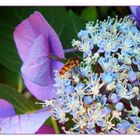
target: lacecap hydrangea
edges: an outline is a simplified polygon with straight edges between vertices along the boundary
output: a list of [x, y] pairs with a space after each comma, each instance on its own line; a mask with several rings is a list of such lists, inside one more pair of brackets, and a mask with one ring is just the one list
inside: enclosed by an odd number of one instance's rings
[[108, 19], [101, 21], [91, 22], [87, 23], [85, 29], [80, 31], [78, 35], [79, 40], [72, 40], [72, 46], [82, 52], [83, 54], [80, 65], [72, 69], [65, 74], [65, 76], [60, 76], [58, 71], [55, 71], [55, 82], [54, 87], [57, 88], [57, 97], [44, 103], [44, 107], [49, 106], [53, 115], [55, 119], [59, 121], [62, 125], [69, 122], [74, 125], [69, 128], [63, 126], [62, 128], [65, 133], [72, 134], [140, 134], [140, 114], [139, 110], [140, 104], [140, 40], [140, 32], [134, 20], [128, 16], [123, 18], [118, 19], [118, 17], [112, 18], [108, 17]]

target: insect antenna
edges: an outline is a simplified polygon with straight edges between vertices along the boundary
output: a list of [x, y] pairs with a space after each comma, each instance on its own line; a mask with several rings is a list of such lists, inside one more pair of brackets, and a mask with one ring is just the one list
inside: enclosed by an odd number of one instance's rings
[[62, 58], [55, 55], [49, 54], [51, 55], [46, 56], [49, 58], [53, 60], [63, 61], [63, 62], [69, 59], [65, 58]]

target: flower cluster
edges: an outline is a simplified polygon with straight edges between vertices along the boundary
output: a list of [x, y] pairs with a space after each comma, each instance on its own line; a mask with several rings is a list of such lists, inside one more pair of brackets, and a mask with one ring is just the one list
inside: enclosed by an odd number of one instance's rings
[[55, 82], [54, 86], [57, 90], [57, 97], [51, 100], [44, 102], [45, 106], [50, 106], [52, 113], [56, 120], [63, 124], [69, 121], [73, 121], [74, 123], [73, 127], [68, 130], [64, 127], [61, 128], [67, 133], [92, 134], [129, 134], [140, 133], [140, 117], [139, 108], [138, 104], [140, 103], [140, 92], [139, 88], [140, 84], [139, 80], [140, 76], [140, 33], [133, 19], [126, 17], [122, 19], [108, 17], [108, 19], [101, 22], [97, 21], [96, 23], [90, 22], [86, 24], [85, 30], [81, 30], [78, 34], [79, 40], [72, 40], [72, 46], [76, 48], [83, 53], [83, 58], [79, 66], [73, 69], [66, 73], [63, 77], [59, 75], [58, 71], [55, 71]]
[[[78, 33], [79, 40], [73, 40], [72, 43], [73, 48], [67, 50], [63, 50], [61, 43], [56, 33], [40, 12], [36, 11], [24, 20], [15, 28], [14, 34], [14, 41], [20, 57], [23, 63], [21, 70], [24, 83], [33, 96], [34, 96], [39, 100], [43, 101], [43, 109], [29, 112], [26, 114], [16, 114], [14, 106], [9, 102], [0, 98], [0, 134], [12, 134], [19, 133], [17, 134], [50, 133], [59, 133], [57, 126], [53, 120], [53, 128], [43, 123], [51, 116], [52, 116], [66, 127], [62, 127], [65, 133], [92, 134], [140, 134], [140, 114], [139, 110], [140, 106], [140, 59], [139, 34], [140, 20], [139, 15], [140, 7], [134, 6], [130, 8], [133, 15], [118, 20], [118, 17], [112, 19], [110, 17], [102, 22], [98, 21], [96, 23], [90, 22], [86, 24], [86, 28]], [[81, 58], [81, 64], [73, 68], [62, 76], [58, 73], [64, 64], [56, 59], [58, 57], [64, 59], [64, 53], [73, 51], [78, 50], [83, 53], [83, 58]], [[2, 89], [8, 88], [4, 85], [1, 85]], [[137, 20], [129, 19], [133, 16]], [[55, 70], [55, 75], [53, 71], [53, 70]]]

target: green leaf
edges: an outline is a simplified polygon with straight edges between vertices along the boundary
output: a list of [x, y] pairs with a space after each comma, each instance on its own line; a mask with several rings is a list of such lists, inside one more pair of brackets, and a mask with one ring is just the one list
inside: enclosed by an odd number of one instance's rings
[[43, 9], [41, 11], [46, 19], [49, 23], [54, 29], [57, 33], [58, 35], [59, 36], [62, 32], [64, 28], [67, 18], [68, 13], [67, 12], [65, 8], [63, 7], [47, 7], [44, 12]]
[[18, 73], [20, 69], [21, 65], [22, 64], [20, 59], [16, 51], [11, 47], [6, 47], [2, 46], [1, 48], [0, 46], [0, 64], [1, 64], [10, 70], [14, 72], [17, 72]]
[[0, 7], [0, 24], [1, 28], [0, 35], [0, 64], [1, 64], [10, 70], [14, 72], [19, 72], [21, 64], [21, 61], [17, 53], [16, 47], [15, 47], [13, 39], [13, 33], [14, 29], [16, 26], [20, 21], [20, 20], [21, 19], [17, 18], [17, 14], [16, 16], [14, 11], [13, 13], [13, 8], [6, 8], [2, 7], [1, 9]]
[[18, 93], [15, 89], [9, 86], [4, 84], [0, 84], [0, 98], [4, 99], [11, 103], [14, 107], [16, 110], [17, 114], [26, 113], [32, 112], [40, 108], [39, 107], [38, 105], [37, 105], [33, 102], [27, 99], [22, 95]]
[[0, 66], [0, 83], [8, 84], [9, 85], [17, 89], [18, 87], [18, 81], [19, 73], [14, 72], [5, 67], [1, 65]]
[[89, 21], [95, 21], [97, 18], [97, 14], [96, 7], [87, 7], [82, 11], [81, 15], [81, 19], [82, 18]]
[[[60, 37], [61, 42], [62, 40], [62, 44], [65, 49], [72, 48], [71, 41], [72, 43], [72, 39], [77, 39], [77, 35], [80, 30], [85, 28], [85, 26], [86, 20], [83, 20], [76, 15], [71, 11], [70, 11], [67, 17], [67, 19], [64, 29], [61, 34]], [[80, 55], [79, 53], [75, 53], [74, 55]], [[69, 54], [71, 58], [72, 55], [73, 54]]]
[[103, 6], [98, 8], [98, 12], [100, 16], [100, 20], [101, 19], [107, 18], [108, 15], [112, 15], [112, 11], [109, 11], [113, 8], [109, 7]]

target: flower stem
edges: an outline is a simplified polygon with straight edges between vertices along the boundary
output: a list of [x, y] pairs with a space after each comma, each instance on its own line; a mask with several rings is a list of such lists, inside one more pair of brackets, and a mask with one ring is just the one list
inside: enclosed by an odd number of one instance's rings
[[59, 130], [56, 120], [55, 121], [54, 117], [51, 117], [53, 127], [56, 134], [59, 134]]
[[64, 49], [64, 53], [69, 53], [79, 51], [75, 48], [72, 48], [68, 49]]
[[18, 80], [18, 89], [17, 89], [19, 93], [21, 93], [23, 89], [23, 83], [21, 75], [19, 73]]

